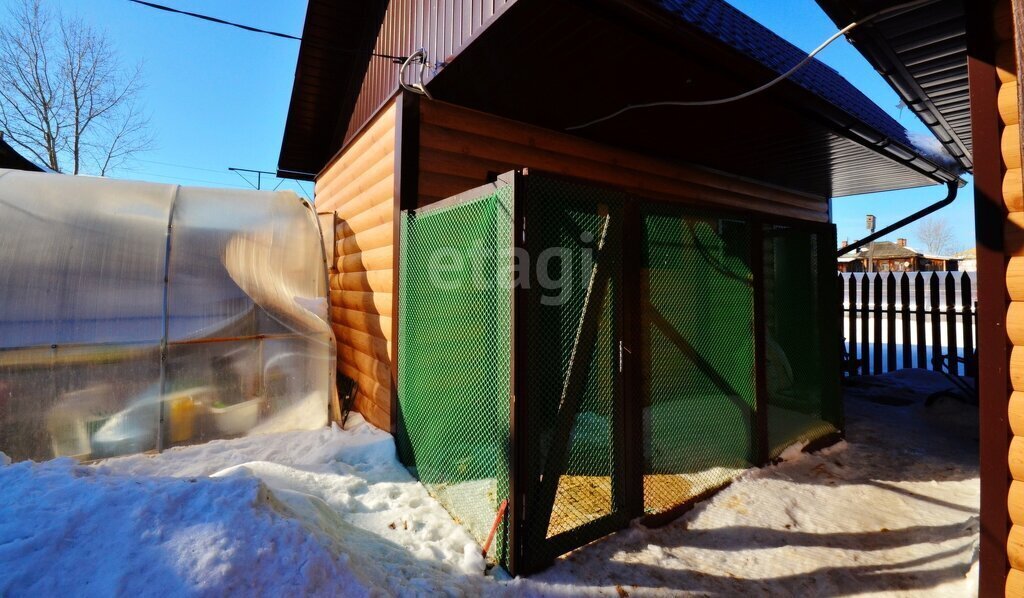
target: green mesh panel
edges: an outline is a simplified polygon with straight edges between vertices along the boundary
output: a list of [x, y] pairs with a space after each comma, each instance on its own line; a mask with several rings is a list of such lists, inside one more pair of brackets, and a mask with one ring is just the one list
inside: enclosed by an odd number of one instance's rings
[[526, 210], [526, 243], [533, 269], [526, 310], [528, 386], [526, 393], [529, 413], [528, 478], [532, 484], [525, 533], [531, 558], [551, 558], [620, 527], [623, 523], [621, 463], [616, 463], [615, 455], [620, 436], [617, 425], [619, 332], [622, 206], [624, 197], [617, 193], [561, 180], [531, 175]]
[[[403, 215], [401, 234], [398, 427], [397, 444], [400, 458], [444, 507], [483, 544], [502, 501], [509, 497], [510, 438], [509, 433], [511, 338], [511, 187], [500, 188], [492, 195], [468, 203]], [[509, 545], [504, 521], [490, 553], [502, 564], [506, 559]]]
[[838, 332], [828, 328], [835, 318], [836, 304], [834, 300], [834, 267], [821, 268], [822, 254], [834, 247], [827, 235], [779, 226], [766, 226], [764, 230], [764, 267], [766, 349], [766, 376], [770, 457], [774, 458], [794, 442], [810, 442], [839, 431], [840, 391], [835, 383], [839, 345]]
[[717, 487], [756, 462], [754, 437], [755, 389], [752, 276], [750, 266], [750, 226], [742, 222], [669, 213], [647, 213], [643, 217], [645, 261], [641, 294], [642, 341], [641, 366], [646, 401], [643, 413], [644, 447], [644, 506], [647, 513], [660, 513]]

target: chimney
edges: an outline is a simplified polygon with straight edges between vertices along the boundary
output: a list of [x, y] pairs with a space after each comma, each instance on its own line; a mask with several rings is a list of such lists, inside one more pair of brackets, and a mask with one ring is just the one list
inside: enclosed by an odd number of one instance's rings
[[905, 238], [898, 238], [897, 241], [897, 245], [902, 248], [905, 248], [907, 244], [907, 239]]
[[848, 244], [848, 240], [843, 240], [841, 244], [841, 247], [844, 248], [848, 247], [849, 243]]

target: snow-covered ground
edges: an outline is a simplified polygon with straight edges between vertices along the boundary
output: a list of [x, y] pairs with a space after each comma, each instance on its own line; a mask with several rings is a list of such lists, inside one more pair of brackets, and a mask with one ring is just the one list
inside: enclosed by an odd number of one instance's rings
[[485, 574], [478, 546], [396, 461], [391, 437], [354, 417], [347, 430], [329, 429], [232, 440], [84, 466], [66, 460], [0, 465], [0, 595], [389, 595], [393, 594], [622, 595], [836, 595], [860, 593], [880, 595], [960, 596], [975, 595], [978, 491], [976, 414], [955, 400], [924, 408], [920, 388], [934, 388], [940, 378], [929, 372], [905, 370], [851, 388], [847, 402], [848, 441], [813, 455], [790, 451], [781, 465], [750, 472], [676, 522], [656, 530], [635, 526], [564, 556], [552, 568], [528, 579], [499, 581]]

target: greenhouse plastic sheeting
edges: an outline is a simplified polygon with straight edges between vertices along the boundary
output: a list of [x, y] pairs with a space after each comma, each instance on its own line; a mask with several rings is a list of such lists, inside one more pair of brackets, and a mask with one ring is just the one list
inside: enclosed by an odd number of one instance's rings
[[93, 459], [249, 434], [320, 427], [327, 422], [327, 401], [334, 386], [334, 341], [327, 321], [326, 274], [318, 224], [311, 205], [293, 194], [210, 189], [0, 170], [0, 395], [0, 450], [17, 459], [63, 456]]

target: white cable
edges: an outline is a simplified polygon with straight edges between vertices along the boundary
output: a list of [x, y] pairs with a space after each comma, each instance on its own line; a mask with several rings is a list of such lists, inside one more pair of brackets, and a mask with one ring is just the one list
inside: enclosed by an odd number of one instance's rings
[[576, 130], [588, 127], [617, 117], [626, 112], [636, 109], [669, 106], [681, 106], [686, 107], [719, 105], [744, 99], [766, 90], [788, 78], [811, 61], [819, 53], [837, 39], [860, 25], [890, 13], [934, 2], [935, 0], [917, 0], [887, 8], [872, 14], [862, 20], [853, 22], [835, 33], [822, 43], [796, 65], [774, 79], [758, 87], [734, 96], [718, 99], [698, 101], [662, 101], [629, 105], [613, 113], [579, 125], [568, 127], [565, 130]]

